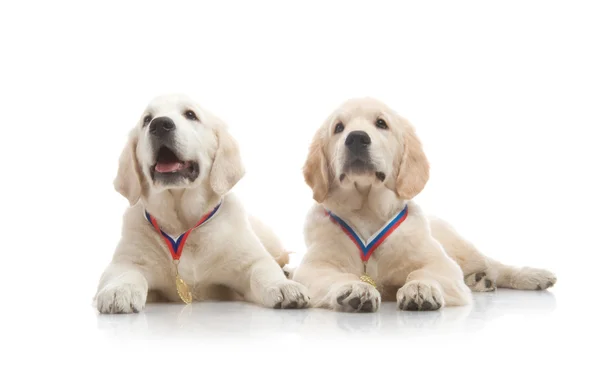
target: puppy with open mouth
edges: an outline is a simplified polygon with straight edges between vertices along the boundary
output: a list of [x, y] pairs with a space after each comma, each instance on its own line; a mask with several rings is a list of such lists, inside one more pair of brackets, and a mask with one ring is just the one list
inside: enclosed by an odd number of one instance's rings
[[304, 308], [309, 304], [305, 287], [287, 278], [282, 269], [289, 259], [279, 240], [266, 225], [245, 213], [242, 205], [229, 190], [245, 175], [237, 144], [222, 121], [183, 95], [169, 95], [156, 98], [150, 102], [137, 124], [130, 132], [129, 139], [121, 155], [117, 176], [114, 182], [115, 189], [129, 200], [130, 205], [123, 217], [122, 235], [111, 262], [102, 275], [95, 298], [97, 309], [102, 313], [123, 313], [138, 312], [143, 309], [147, 301], [166, 301], [243, 300], [274, 308]]
[[308, 287], [314, 306], [352, 312], [371, 312], [377, 310], [382, 299], [395, 301], [401, 310], [436, 310], [446, 306], [467, 305], [471, 300], [471, 291], [491, 291], [498, 287], [529, 290], [550, 288], [557, 278], [547, 270], [507, 266], [484, 256], [471, 244], [456, 233], [448, 223], [425, 215], [412, 199], [423, 189], [429, 178], [429, 165], [419, 140], [411, 124], [378, 100], [367, 98], [349, 100], [331, 114], [314, 136], [304, 168], [305, 181], [311, 187], [316, 203], [309, 212], [305, 224], [306, 254], [291, 277]]

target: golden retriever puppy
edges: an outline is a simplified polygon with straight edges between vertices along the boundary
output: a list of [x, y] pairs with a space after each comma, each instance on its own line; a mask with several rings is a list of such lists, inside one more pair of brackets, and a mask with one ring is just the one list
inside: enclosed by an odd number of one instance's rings
[[268, 307], [281, 308], [304, 308], [309, 304], [305, 287], [287, 278], [281, 268], [288, 262], [288, 257], [276, 236], [263, 223], [247, 216], [241, 204], [229, 190], [245, 175], [237, 144], [222, 121], [183, 95], [170, 95], [157, 98], [150, 102], [136, 126], [131, 130], [128, 141], [121, 155], [117, 176], [114, 182], [115, 189], [129, 200], [130, 206], [124, 214], [121, 240], [118, 244], [112, 260], [101, 277], [95, 301], [98, 310], [103, 313], [123, 313], [138, 312], [144, 308], [147, 299], [173, 301], [242, 299]]
[[305, 225], [306, 254], [291, 277], [308, 287], [313, 306], [352, 312], [368, 312], [377, 310], [382, 300], [395, 300], [401, 310], [436, 310], [442, 307], [466, 305], [471, 301], [471, 291], [489, 291], [499, 287], [522, 289], [546, 289], [557, 281], [552, 273], [539, 269], [510, 267], [487, 258], [460, 236], [445, 222], [427, 217], [413, 199], [424, 187], [429, 177], [429, 165], [419, 140], [411, 124], [382, 103], [372, 98], [351, 99], [330, 115], [315, 135], [303, 170], [306, 183], [311, 187], [316, 203], [309, 212]]

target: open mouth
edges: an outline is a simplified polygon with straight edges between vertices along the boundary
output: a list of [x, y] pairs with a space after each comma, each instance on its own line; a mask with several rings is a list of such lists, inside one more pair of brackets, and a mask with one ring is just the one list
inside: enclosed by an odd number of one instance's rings
[[166, 147], [161, 147], [157, 155], [157, 160], [154, 166], [154, 171], [161, 173], [172, 173], [180, 171], [190, 166], [190, 162], [186, 162], [179, 160], [175, 153]]
[[193, 180], [198, 176], [199, 170], [198, 163], [190, 161], [182, 161], [169, 147], [161, 146], [156, 156], [156, 162], [152, 168], [152, 175], [155, 180], [166, 180], [173, 183], [173, 179], [181, 177]]

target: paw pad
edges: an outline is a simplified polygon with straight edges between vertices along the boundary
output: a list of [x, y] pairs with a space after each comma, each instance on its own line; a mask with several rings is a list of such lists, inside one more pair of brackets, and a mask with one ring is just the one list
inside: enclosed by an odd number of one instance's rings
[[473, 291], [478, 292], [487, 292], [496, 290], [496, 286], [494, 281], [490, 278], [488, 276], [486, 272], [478, 272], [466, 276], [464, 280], [466, 285]]
[[363, 283], [358, 283], [356, 284], [351, 284], [343, 287], [339, 290], [339, 294], [335, 300], [337, 303], [336, 309], [347, 312], [375, 312], [379, 307], [381, 298], [379, 292], [370, 285]]

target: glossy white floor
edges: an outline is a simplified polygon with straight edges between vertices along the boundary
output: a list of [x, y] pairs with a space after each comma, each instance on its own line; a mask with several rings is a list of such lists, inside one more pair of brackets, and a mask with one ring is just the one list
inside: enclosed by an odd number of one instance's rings
[[[437, 372], [455, 373], [472, 372], [487, 374], [538, 372], [563, 374], [574, 369], [588, 370], [594, 351], [592, 345], [582, 345], [589, 333], [597, 336], [594, 313], [584, 311], [585, 305], [577, 295], [566, 296], [559, 285], [549, 292], [501, 290], [493, 293], [475, 293], [473, 306], [458, 308], [447, 308], [437, 312], [399, 312], [392, 303], [385, 303], [379, 312], [372, 314], [349, 314], [318, 309], [302, 310], [272, 310], [241, 303], [198, 303], [188, 306], [177, 304], [149, 304], [143, 313], [132, 315], [99, 315], [90, 308], [87, 323], [80, 329], [85, 345], [100, 351], [119, 365], [119, 370], [169, 372], [176, 368], [183, 372], [190, 367], [206, 367], [216, 372], [260, 370], [264, 374], [351, 371], [355, 373], [370, 373], [376, 370], [398, 373], [417, 371], [422, 374]], [[101, 363], [94, 366], [95, 370], [112, 370], [111, 365]], [[224, 367], [219, 371], [214, 366]]]
[[253, 338], [268, 338], [281, 339], [289, 337], [310, 341], [328, 339], [407, 339], [419, 336], [436, 334], [455, 335], [495, 330], [509, 323], [517, 322], [531, 330], [552, 320], [557, 313], [557, 303], [555, 295], [551, 292], [502, 290], [495, 293], [481, 293], [474, 295], [474, 304], [468, 307], [448, 308], [433, 312], [406, 312], [397, 310], [393, 303], [385, 303], [379, 312], [372, 314], [342, 313], [320, 309], [298, 310], [274, 310], [243, 303], [202, 302], [187, 306], [180, 304], [149, 304], [144, 312], [136, 315], [96, 315], [98, 331], [108, 338], [116, 340], [163, 339], [191, 340]]

